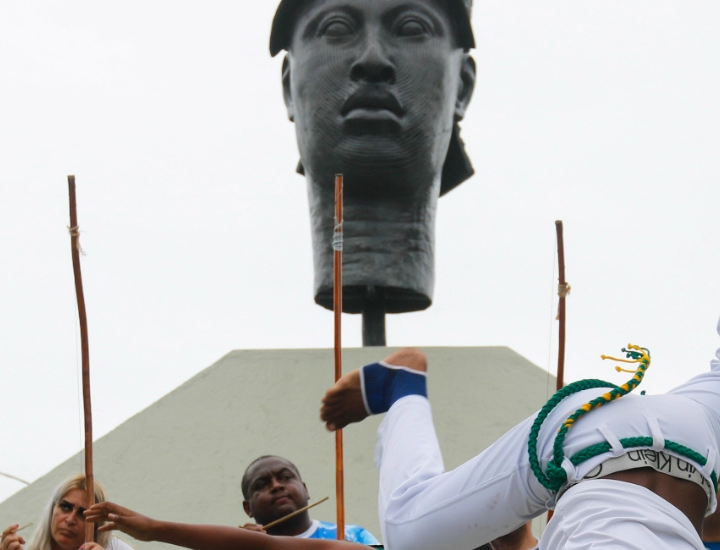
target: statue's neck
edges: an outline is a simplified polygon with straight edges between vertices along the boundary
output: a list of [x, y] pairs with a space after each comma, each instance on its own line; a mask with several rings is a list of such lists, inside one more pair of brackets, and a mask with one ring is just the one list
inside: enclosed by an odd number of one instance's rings
[[[406, 181], [399, 178], [382, 185], [376, 181], [359, 182], [345, 179], [343, 274], [345, 311], [360, 312], [363, 292], [370, 286], [377, 288], [386, 298], [388, 312], [411, 311], [428, 307], [432, 298], [434, 262], [434, 228], [439, 182]], [[334, 220], [334, 194], [331, 185], [319, 185], [310, 179], [309, 188], [315, 269], [315, 300], [326, 307], [331, 307], [333, 254], [332, 247]]]

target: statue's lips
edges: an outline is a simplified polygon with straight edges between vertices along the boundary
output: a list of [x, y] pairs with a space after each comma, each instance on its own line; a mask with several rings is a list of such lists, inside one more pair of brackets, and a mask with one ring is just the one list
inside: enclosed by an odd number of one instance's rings
[[361, 89], [350, 96], [343, 105], [341, 112], [342, 116], [353, 118], [359, 117], [378, 118], [382, 118], [390, 114], [394, 115], [397, 117], [402, 117], [404, 112], [399, 102], [392, 93], [382, 90], [373, 90]]

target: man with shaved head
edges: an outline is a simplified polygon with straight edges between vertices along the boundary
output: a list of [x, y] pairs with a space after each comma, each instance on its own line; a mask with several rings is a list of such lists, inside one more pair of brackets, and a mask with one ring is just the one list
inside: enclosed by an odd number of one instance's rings
[[[266, 455], [257, 458], [249, 464], [243, 476], [241, 485], [244, 498], [243, 507], [247, 515], [255, 520], [255, 523], [244, 524], [243, 528], [278, 536], [289, 536], [313, 539], [337, 539], [337, 524], [312, 519], [308, 510], [300, 511], [308, 506], [310, 495], [298, 469], [295, 464], [284, 458], [271, 455]], [[366, 544], [378, 544], [377, 539], [368, 531], [359, 525], [345, 525], [345, 540]], [[272, 527], [265, 528], [266, 524]]]

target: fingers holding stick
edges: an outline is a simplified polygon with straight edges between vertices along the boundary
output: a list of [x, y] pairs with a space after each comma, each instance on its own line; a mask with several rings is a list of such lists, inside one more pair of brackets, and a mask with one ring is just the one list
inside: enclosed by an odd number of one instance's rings
[[118, 516], [110, 512], [108, 508], [101, 506], [107, 503], [100, 503], [94, 505], [84, 512], [86, 521], [92, 523], [103, 523], [96, 529], [100, 532], [105, 532], [115, 530], [122, 530], [114, 523]]
[[[20, 524], [14, 524], [5, 529], [2, 534], [2, 540], [3, 540], [7, 537], [19, 531], [22, 528], [18, 525]], [[26, 525], [22, 527], [23, 528], [27, 527], [27, 525]]]
[[12, 525], [3, 531], [0, 541], [0, 550], [23, 550], [23, 545], [26, 543], [22, 536], [17, 535], [18, 531], [32, 525], [32, 522], [21, 527], [17, 524]]
[[98, 528], [98, 531], [103, 532], [115, 530], [121, 531], [129, 535], [138, 540], [145, 541], [151, 541], [153, 521], [154, 520], [111, 502], [101, 502], [93, 505], [85, 511], [86, 520], [93, 523], [106, 522]]
[[105, 502], [95, 504], [89, 508], [84, 512], [86, 521], [93, 523], [104, 523], [97, 530], [102, 532], [114, 530], [122, 530], [114, 523], [121, 517], [120, 513], [123, 509], [121, 507], [109, 502]]
[[2, 540], [3, 540], [10, 535], [15, 533], [17, 530], [19, 526], [19, 524], [14, 524], [5, 529], [2, 534]]

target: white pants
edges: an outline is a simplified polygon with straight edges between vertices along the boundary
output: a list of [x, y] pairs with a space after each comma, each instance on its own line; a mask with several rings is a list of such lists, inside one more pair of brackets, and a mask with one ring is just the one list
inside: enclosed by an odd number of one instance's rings
[[484, 452], [452, 471], [445, 473], [441, 453], [434, 429], [429, 400], [419, 396], [407, 396], [393, 405], [379, 427], [376, 463], [380, 470], [379, 510], [381, 527], [386, 548], [390, 550], [472, 550], [517, 528], [546, 509], [545, 504], [552, 494], [535, 480], [526, 458], [529, 425], [527, 421], [512, 430]]
[[[407, 396], [394, 404], [379, 427], [376, 463], [380, 470], [379, 513], [384, 540], [387, 550], [472, 550], [515, 529], [554, 505], [554, 494], [539, 483], [530, 469], [527, 453], [527, 441], [533, 418], [529, 418], [514, 428], [483, 452], [454, 470], [445, 473], [428, 399], [418, 396]], [[593, 479], [572, 488], [561, 498], [556, 513], [541, 544], [541, 549], [638, 548], [661, 550], [703, 549], [700, 539], [687, 518], [668, 502], [643, 489], [641, 499], [633, 492], [631, 499], [621, 504], [620, 492], [602, 491], [602, 484], [620, 485], [620, 489], [630, 490], [627, 483]], [[587, 400], [587, 392], [582, 392], [565, 399], [548, 418], [549, 428], [541, 430], [538, 448], [542, 457], [549, 456], [558, 422]], [[626, 399], [631, 407], [633, 399], [624, 398], [605, 407], [622, 413], [625, 406], [616, 406]], [[636, 508], [636, 517], [655, 519], [646, 524], [627, 515]], [[658, 534], [653, 534], [656, 525], [664, 526]], [[586, 430], [573, 428], [579, 437]], [[597, 396], [598, 390], [588, 390]], [[601, 511], [588, 513], [598, 507]]]
[[619, 548], [630, 550], [704, 550], [704, 546], [689, 519], [670, 503], [644, 487], [620, 481], [600, 479], [576, 485], [567, 491], [558, 502], [554, 515], [543, 536], [540, 549], [587, 550], [614, 550]]

